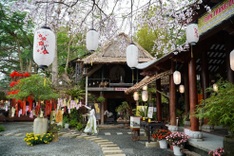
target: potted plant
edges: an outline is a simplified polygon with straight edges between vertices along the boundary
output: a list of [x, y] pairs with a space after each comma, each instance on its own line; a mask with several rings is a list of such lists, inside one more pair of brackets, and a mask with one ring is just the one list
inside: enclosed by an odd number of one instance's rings
[[122, 121], [126, 122], [129, 122], [130, 112], [129, 114], [130, 108], [130, 107], [128, 103], [129, 102], [123, 101], [121, 105], [119, 105], [116, 109], [116, 113], [117, 111], [120, 116], [117, 120], [117, 122], [124, 122]]
[[173, 146], [173, 149], [174, 155], [182, 156], [184, 154], [181, 152], [181, 148], [183, 148], [185, 143], [188, 141], [189, 137], [188, 135], [187, 135], [183, 132], [172, 132], [171, 134], [166, 137], [166, 141], [167, 140], [169, 144]]
[[50, 134], [51, 132], [53, 135], [53, 142], [57, 142], [58, 140], [58, 132], [60, 131], [61, 127], [61, 125], [56, 124], [58, 123], [53, 123], [52, 125], [51, 123], [48, 130]]
[[157, 139], [159, 142], [160, 148], [164, 149], [168, 148], [167, 147], [166, 137], [170, 135], [171, 133], [172, 132], [167, 129], [156, 129], [152, 134], [152, 138]]
[[225, 152], [225, 155], [229, 156], [233, 155], [234, 151], [234, 121], [234, 114], [233, 116], [234, 108], [234, 84], [231, 83], [227, 81], [220, 80], [216, 83], [218, 87], [218, 92], [213, 91], [212, 87], [207, 88], [206, 90], [210, 95], [209, 97], [203, 100], [202, 101], [202, 105], [199, 105], [196, 110], [196, 116], [200, 119], [208, 119], [209, 124], [214, 125], [221, 125], [229, 129], [229, 135], [224, 137], [223, 143]]
[[209, 151], [208, 154], [208, 156], [223, 156], [225, 151], [224, 150], [224, 149], [219, 147], [218, 149], [217, 147], [217, 149], [213, 151]]
[[64, 115], [63, 118], [63, 124], [65, 129], [68, 129], [69, 127], [69, 119], [68, 115]]

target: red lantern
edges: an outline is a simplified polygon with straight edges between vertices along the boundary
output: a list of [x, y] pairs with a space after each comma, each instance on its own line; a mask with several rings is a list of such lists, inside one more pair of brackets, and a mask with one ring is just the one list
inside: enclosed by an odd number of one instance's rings
[[49, 27], [42, 27], [42, 28], [35, 31], [34, 36], [34, 41], [33, 54], [33, 58], [35, 62], [40, 66], [38, 67], [47, 67], [53, 62], [55, 55], [55, 34], [51, 31]]

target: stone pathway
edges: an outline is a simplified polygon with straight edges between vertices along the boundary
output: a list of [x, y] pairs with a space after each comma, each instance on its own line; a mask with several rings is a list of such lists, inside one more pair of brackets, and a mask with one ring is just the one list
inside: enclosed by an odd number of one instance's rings
[[[122, 150], [120, 149], [118, 145], [106, 139], [104, 139], [95, 135], [88, 135], [84, 133], [77, 133], [74, 131], [71, 131], [67, 132], [60, 132], [58, 133], [59, 137], [66, 137], [72, 139], [78, 139], [82, 138], [94, 142], [99, 145], [102, 151], [103, 155], [104, 156], [126, 156]], [[10, 136], [21, 137], [26, 135], [23, 133], [15, 133], [9, 132], [11, 133], [1, 133], [0, 135], [6, 136]]]

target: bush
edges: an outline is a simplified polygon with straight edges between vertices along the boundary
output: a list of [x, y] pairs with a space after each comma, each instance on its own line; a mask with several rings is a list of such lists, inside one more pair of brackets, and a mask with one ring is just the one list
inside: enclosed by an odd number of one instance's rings
[[5, 129], [1, 124], [0, 127], [0, 132], [5, 131]]
[[52, 133], [46, 133], [42, 135], [38, 134], [30, 133], [26, 133], [26, 137], [25, 135], [24, 141], [28, 144], [26, 145], [33, 146], [37, 144], [46, 144], [50, 143], [53, 139], [53, 137], [54, 137]]
[[82, 123], [78, 122], [76, 128], [79, 132], [80, 131], [84, 129], [84, 125]]

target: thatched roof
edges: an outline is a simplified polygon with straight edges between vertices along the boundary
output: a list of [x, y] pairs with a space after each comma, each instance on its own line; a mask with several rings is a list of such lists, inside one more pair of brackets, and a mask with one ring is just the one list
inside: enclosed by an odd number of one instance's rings
[[[114, 39], [107, 43], [102, 47], [100, 47], [100, 49], [95, 52], [82, 60], [84, 64], [94, 64], [113, 63], [126, 63], [126, 49], [127, 47], [131, 42], [130, 38], [125, 34], [124, 33], [120, 33], [119, 35], [114, 38]], [[138, 62], [144, 62], [152, 60], [153, 58], [149, 53], [138, 44], [137, 43], [133, 43], [138, 47], [139, 53], [139, 58]]]

